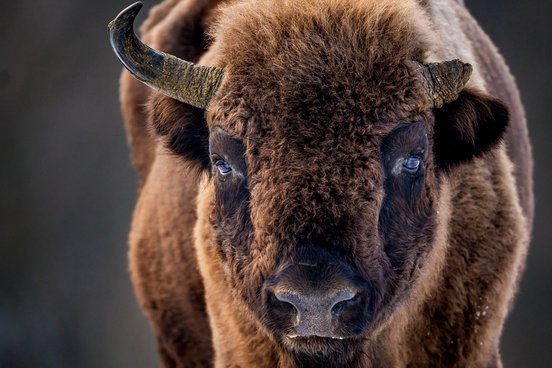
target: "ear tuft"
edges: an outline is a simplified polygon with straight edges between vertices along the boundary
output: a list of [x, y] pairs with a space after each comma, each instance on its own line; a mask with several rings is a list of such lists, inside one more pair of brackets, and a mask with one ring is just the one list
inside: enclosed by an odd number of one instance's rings
[[204, 116], [204, 110], [196, 108], [173, 99], [159, 94], [155, 94], [150, 101], [148, 105], [148, 112], [149, 124], [153, 129], [156, 135], [160, 137], [164, 145], [173, 153], [183, 158], [190, 168], [199, 173], [209, 169], [209, 131]]
[[445, 170], [484, 154], [499, 144], [505, 132], [509, 118], [508, 108], [499, 100], [485, 95], [478, 91], [464, 89], [459, 95], [458, 99], [435, 110], [434, 151], [438, 168]]

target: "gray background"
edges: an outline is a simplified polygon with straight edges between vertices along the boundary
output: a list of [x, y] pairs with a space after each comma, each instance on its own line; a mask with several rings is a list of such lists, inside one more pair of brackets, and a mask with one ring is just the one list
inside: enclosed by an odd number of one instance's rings
[[[120, 68], [108, 45], [105, 25], [130, 1], [39, 0], [3, 1], [0, 10], [0, 360], [0, 367], [152, 367], [158, 365], [152, 334], [135, 301], [127, 273], [126, 240], [136, 193], [135, 178], [128, 159], [128, 152], [119, 112], [117, 91]], [[550, 232], [547, 226], [552, 214], [550, 163], [552, 128], [547, 113], [551, 103], [550, 30], [548, 19], [552, 11], [552, 2], [535, 0], [470, 1], [468, 6], [502, 51], [517, 79], [527, 111], [534, 148], [537, 209], [534, 236], [524, 277], [514, 310], [506, 325], [502, 346], [505, 367], [552, 367], [552, 298]], [[154, 2], [145, 1], [147, 10]]]

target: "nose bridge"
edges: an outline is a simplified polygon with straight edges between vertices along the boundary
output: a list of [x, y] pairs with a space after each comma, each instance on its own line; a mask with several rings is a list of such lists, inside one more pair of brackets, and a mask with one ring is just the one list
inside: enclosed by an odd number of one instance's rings
[[[283, 165], [282, 171], [287, 174], [275, 179], [271, 173], [270, 187], [262, 182], [255, 184], [262, 188], [258, 196], [252, 195], [253, 202], [263, 216], [258, 217], [259, 221], [258, 228], [266, 227], [269, 233], [273, 233], [286, 240], [286, 246], [292, 244], [299, 245], [304, 241], [318, 246], [333, 247], [340, 244], [340, 238], [345, 228], [352, 227], [352, 223], [360, 216], [361, 191], [359, 189], [359, 180], [351, 174], [336, 176], [335, 171], [349, 170], [350, 162], [332, 162], [332, 155], [324, 156], [317, 152], [316, 163], [325, 162], [325, 165], [311, 164], [307, 166], [302, 158], [295, 163], [288, 155], [274, 161]], [[304, 154], [297, 153], [297, 157], [303, 158]], [[276, 202], [274, 198], [282, 198]], [[260, 202], [254, 202], [258, 198]]]

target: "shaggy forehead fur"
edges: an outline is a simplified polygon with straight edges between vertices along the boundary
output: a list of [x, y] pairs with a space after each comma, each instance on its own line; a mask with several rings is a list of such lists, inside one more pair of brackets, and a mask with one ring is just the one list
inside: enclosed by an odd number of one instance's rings
[[220, 63], [228, 69], [227, 78], [219, 96], [229, 95], [229, 90], [235, 93], [227, 97], [231, 101], [243, 101], [256, 112], [267, 113], [277, 109], [282, 114], [282, 109], [291, 111], [302, 121], [314, 112], [321, 113], [321, 106], [330, 112], [336, 108], [358, 114], [370, 122], [403, 119], [431, 107], [417, 82], [418, 76], [408, 68], [408, 61], [423, 61], [431, 44], [435, 44], [426, 16], [415, 1], [367, 1], [339, 0], [335, 1], [305, 0], [276, 1], [262, 0], [241, 2], [221, 9], [218, 22], [212, 33]]

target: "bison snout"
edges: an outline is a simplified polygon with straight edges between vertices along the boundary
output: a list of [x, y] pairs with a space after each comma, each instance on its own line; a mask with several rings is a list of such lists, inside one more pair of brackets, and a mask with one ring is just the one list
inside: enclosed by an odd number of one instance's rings
[[305, 266], [300, 264], [291, 266], [275, 277], [265, 287], [265, 307], [272, 326], [288, 337], [316, 337], [345, 338], [353, 336], [359, 331], [355, 331], [361, 322], [366, 320], [366, 304], [364, 295], [355, 284], [332, 266]]
[[331, 291], [326, 295], [312, 295], [306, 294], [296, 291], [283, 291], [279, 290], [275, 292], [276, 299], [282, 302], [291, 304], [295, 309], [296, 313], [294, 329], [294, 334], [287, 335], [291, 337], [304, 336], [335, 337], [335, 325], [333, 320], [339, 317], [339, 315], [351, 302], [356, 295], [352, 290], [344, 289], [345, 290]]

